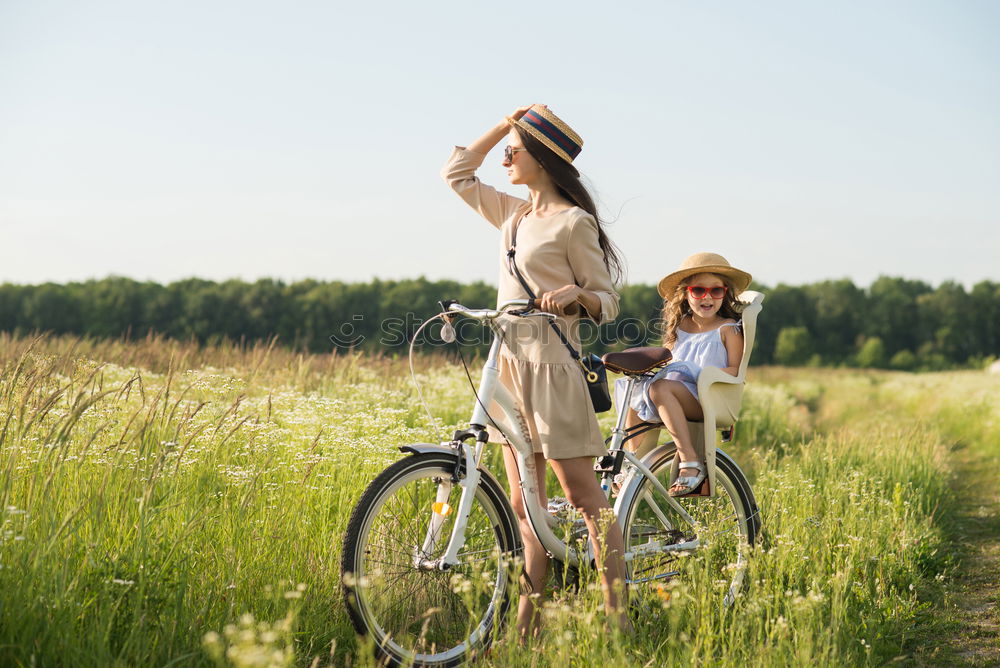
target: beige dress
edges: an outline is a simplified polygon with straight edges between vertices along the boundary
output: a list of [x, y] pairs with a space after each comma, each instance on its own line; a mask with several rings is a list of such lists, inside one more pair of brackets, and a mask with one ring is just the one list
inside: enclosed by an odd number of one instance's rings
[[[573, 284], [598, 294], [601, 303], [598, 322], [611, 321], [618, 315], [618, 299], [599, 244], [597, 223], [593, 216], [575, 206], [544, 218], [532, 216], [530, 202], [483, 185], [474, 174], [486, 156], [457, 146], [442, 171], [443, 177], [458, 194], [501, 232], [498, 302], [529, 298], [518, 280], [507, 268], [506, 255], [511, 243], [513, 227], [517, 223], [516, 261], [518, 269], [536, 295]], [[606, 448], [589, 397], [582, 371], [545, 319], [517, 317], [504, 318], [501, 325], [504, 342], [499, 361], [500, 381], [512, 391], [527, 428], [534, 451], [553, 459], [604, 455]], [[579, 351], [579, 325], [581, 314], [594, 317], [578, 307], [577, 312], [558, 319], [556, 324], [573, 346]], [[502, 442], [502, 435], [490, 427], [491, 440]], [[490, 414], [500, 414], [495, 402], [490, 408]]]

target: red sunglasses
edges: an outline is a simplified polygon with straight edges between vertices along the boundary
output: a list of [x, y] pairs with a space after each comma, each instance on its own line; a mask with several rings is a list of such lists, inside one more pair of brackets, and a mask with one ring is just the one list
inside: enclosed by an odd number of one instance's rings
[[722, 299], [728, 291], [728, 286], [716, 286], [712, 287], [698, 286], [686, 286], [687, 290], [694, 299], [702, 299], [709, 295], [713, 299]]

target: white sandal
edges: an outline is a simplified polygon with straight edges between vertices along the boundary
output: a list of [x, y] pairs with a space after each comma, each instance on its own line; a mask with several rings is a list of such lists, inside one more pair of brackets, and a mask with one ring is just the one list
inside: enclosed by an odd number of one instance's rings
[[[696, 492], [706, 477], [705, 468], [701, 462], [679, 462], [678, 469], [692, 468], [699, 471], [698, 475], [694, 476], [678, 476], [675, 481], [671, 484], [668, 494], [673, 497], [685, 496]], [[679, 485], [680, 489], [673, 489]]]

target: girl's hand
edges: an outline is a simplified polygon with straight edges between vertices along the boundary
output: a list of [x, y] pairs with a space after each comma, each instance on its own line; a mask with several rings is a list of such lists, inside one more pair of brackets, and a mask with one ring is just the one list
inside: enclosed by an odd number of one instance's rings
[[582, 290], [579, 286], [573, 285], [566, 285], [562, 287], [542, 294], [539, 299], [539, 307], [543, 311], [559, 314], [568, 314], [577, 312], [575, 307], [578, 303]]

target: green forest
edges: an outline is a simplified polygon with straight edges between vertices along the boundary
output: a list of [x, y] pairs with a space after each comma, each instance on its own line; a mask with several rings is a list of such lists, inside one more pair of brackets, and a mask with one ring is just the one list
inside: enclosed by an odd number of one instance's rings
[[[189, 279], [163, 285], [118, 277], [63, 284], [0, 284], [0, 330], [20, 335], [43, 332], [101, 338], [140, 338], [158, 336], [209, 343], [225, 341], [250, 342], [275, 339], [279, 345], [310, 352], [350, 349], [393, 354], [405, 351], [420, 324], [438, 312], [437, 300], [455, 299], [470, 307], [487, 307], [495, 302], [495, 287], [487, 284], [419, 279], [357, 283], [307, 280], [289, 283], [265, 278], [254, 282]], [[766, 294], [754, 355], [755, 364], [851, 366], [912, 370], [981, 367], [1000, 355], [1000, 283], [983, 280], [968, 290], [961, 284], [947, 281], [935, 287], [921, 281], [881, 276], [865, 289], [844, 278], [799, 286], [750, 286]], [[615, 322], [581, 332], [588, 349], [599, 352], [660, 342], [658, 314], [661, 303], [653, 285], [629, 285], [621, 288], [621, 313]], [[418, 339], [419, 349], [446, 351], [433, 325]], [[474, 345], [483, 337], [472, 327], [459, 327], [462, 341]]]

